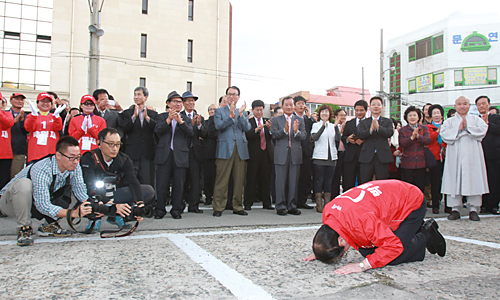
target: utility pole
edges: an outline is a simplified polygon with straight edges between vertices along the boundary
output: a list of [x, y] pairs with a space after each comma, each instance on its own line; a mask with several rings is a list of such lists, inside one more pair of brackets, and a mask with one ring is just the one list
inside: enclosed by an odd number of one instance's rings
[[362, 67], [362, 100], [365, 100], [365, 96], [364, 81], [364, 67]]
[[89, 3], [89, 7], [91, 14], [91, 23], [89, 26], [90, 37], [89, 62], [88, 85], [88, 93], [91, 94], [99, 87], [99, 79], [100, 75], [99, 73], [100, 37], [105, 33], [100, 27], [100, 14], [102, 9], [102, 5], [104, 1], [99, 6], [99, 0], [92, 0], [92, 5], [90, 8], [90, 1]]
[[383, 61], [384, 57], [383, 48], [383, 29], [381, 29], [380, 49], [380, 88], [379, 90], [382, 95], [383, 93], [384, 88], [383, 85]]

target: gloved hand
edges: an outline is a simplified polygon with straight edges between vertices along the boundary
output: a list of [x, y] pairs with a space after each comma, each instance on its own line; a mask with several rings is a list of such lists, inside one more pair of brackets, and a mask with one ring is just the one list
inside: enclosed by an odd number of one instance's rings
[[38, 115], [39, 113], [37, 106], [31, 101], [27, 101], [29, 102], [29, 105], [31, 109], [31, 114], [34, 115]]
[[84, 132], [87, 133], [88, 122], [87, 119], [88, 121], [87, 117], [84, 117], [84, 119], [82, 123], [82, 126], [81, 127]]
[[93, 125], [92, 122], [91, 116], [88, 116], [87, 127], [89, 129], [91, 129]]
[[66, 104], [62, 105], [61, 105], [56, 108], [54, 114], [52, 114], [56, 117], [59, 117], [60, 113], [66, 108]]

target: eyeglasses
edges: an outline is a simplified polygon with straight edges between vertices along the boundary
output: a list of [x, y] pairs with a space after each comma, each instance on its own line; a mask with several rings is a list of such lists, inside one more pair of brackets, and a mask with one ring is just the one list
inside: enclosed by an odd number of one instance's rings
[[61, 152], [58, 151], [60, 154], [67, 158], [69, 158], [67, 159], [71, 162], [74, 162], [75, 160], [78, 161], [81, 159], [81, 155], [79, 155], [75, 157], [70, 157], [66, 155]]
[[111, 148], [118, 148], [122, 145], [121, 141], [120, 143], [112, 143], [104, 141], [101, 141], [106, 144]]
[[230, 97], [236, 97], [240, 95], [236, 93], [235, 93], [229, 93], [225, 96]]
[[89, 101], [90, 102], [86, 102], [81, 105], [90, 106], [94, 106], [94, 103]]

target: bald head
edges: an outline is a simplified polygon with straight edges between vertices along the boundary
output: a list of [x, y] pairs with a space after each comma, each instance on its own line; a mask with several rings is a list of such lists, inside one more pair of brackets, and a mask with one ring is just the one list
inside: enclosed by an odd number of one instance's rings
[[460, 96], [460, 97], [456, 99], [455, 104], [455, 106], [454, 106], [458, 114], [463, 117], [464, 116], [467, 114], [470, 108], [470, 101], [467, 97], [463, 96]]

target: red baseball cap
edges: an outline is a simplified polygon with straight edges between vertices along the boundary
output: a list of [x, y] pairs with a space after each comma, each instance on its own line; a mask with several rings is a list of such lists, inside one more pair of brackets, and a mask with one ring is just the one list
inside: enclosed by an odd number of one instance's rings
[[40, 101], [46, 98], [49, 98], [51, 101], [52, 102], [54, 101], [52, 97], [53, 96], [48, 93], [43, 92], [45, 93], [40, 93], [37, 97], [37, 101]]
[[93, 102], [95, 106], [96, 102], [93, 96], [89, 95], [85, 95], [83, 96], [82, 96], [81, 100], [81, 104], [82, 104], [89, 100]]
[[10, 100], [11, 99], [15, 97], [22, 96], [24, 100], [25, 98], [26, 100], [26, 96], [25, 96], [21, 93], [14, 93], [10, 96]]

